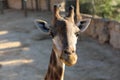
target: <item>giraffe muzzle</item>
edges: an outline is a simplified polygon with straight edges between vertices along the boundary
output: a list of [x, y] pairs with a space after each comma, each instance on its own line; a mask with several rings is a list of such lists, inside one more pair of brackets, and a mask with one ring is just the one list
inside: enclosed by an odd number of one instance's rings
[[64, 64], [65, 62], [65, 65], [70, 66], [74, 66], [72, 65], [76, 64], [78, 58], [76, 53], [72, 53], [66, 52], [64, 54], [63, 52], [60, 58], [61, 59]]

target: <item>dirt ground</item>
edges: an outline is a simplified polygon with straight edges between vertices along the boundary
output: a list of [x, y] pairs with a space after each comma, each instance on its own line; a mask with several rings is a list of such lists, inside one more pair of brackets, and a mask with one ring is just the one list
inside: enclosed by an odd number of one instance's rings
[[[46, 73], [50, 55], [52, 43], [51, 38], [50, 38], [46, 35], [42, 34], [39, 30], [37, 30], [33, 23], [34, 19], [38, 18], [46, 20], [50, 23], [51, 19], [51, 13], [49, 12], [29, 12], [29, 14], [27, 18], [25, 18], [22, 12], [23, 11], [10, 10], [6, 10], [4, 15], [0, 15], [0, 80], [43, 80], [45, 73]], [[65, 74], [65, 80], [120, 80], [120, 50], [114, 49], [110, 46], [106, 44], [100, 44], [95, 40], [91, 38], [86, 36], [82, 36], [80, 41], [79, 39], [78, 41], [77, 48], [77, 52], [79, 57], [78, 61], [76, 65], [72, 67], [66, 67]]]

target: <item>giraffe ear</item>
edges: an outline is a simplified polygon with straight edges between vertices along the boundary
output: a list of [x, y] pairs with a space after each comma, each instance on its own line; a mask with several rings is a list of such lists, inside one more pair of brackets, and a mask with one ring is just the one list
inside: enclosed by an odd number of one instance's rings
[[37, 28], [41, 31], [46, 32], [44, 33], [49, 33], [49, 29], [50, 31], [48, 23], [45, 21], [39, 19], [35, 19], [37, 20], [34, 20], [34, 23]]
[[84, 32], [88, 27], [91, 21], [91, 19], [84, 19], [77, 22], [79, 23], [76, 24], [79, 28], [81, 32]]

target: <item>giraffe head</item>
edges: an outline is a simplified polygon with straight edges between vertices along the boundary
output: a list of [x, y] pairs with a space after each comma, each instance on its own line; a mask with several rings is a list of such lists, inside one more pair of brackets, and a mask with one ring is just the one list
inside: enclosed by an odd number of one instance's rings
[[54, 14], [53, 14], [54, 16], [52, 26], [49, 27], [47, 23], [47, 22], [40, 20], [35, 20], [35, 23], [37, 27], [40, 27], [38, 28], [45, 32], [48, 32], [52, 37], [53, 45], [53, 49], [55, 52], [58, 59], [59, 60], [64, 63], [68, 66], [70, 66], [74, 65], [77, 61], [76, 46], [78, 37], [80, 33], [80, 32], [84, 32], [87, 28], [90, 23], [90, 19], [82, 20], [81, 20], [76, 23], [75, 24], [74, 17], [74, 8], [72, 5], [69, 9], [69, 12], [67, 16], [67, 17], [64, 18], [60, 16], [59, 11], [60, 13], [59, 7], [61, 6], [55, 5], [54, 8]]

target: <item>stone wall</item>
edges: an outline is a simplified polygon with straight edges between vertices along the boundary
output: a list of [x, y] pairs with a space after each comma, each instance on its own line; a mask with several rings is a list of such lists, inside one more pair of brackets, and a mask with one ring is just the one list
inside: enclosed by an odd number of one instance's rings
[[21, 9], [21, 0], [8, 0], [8, 5], [10, 8], [17, 9]]
[[[8, 0], [8, 2], [9, 8], [16, 9], [21, 9], [22, 7], [22, 5], [21, 0]], [[48, 8], [46, 0], [39, 0], [38, 4], [38, 8], [42, 10], [48, 10]], [[35, 1], [36, 0], [27, 0], [27, 9], [35, 9], [36, 8]]]
[[[98, 43], [105, 44], [103, 43], [108, 43], [114, 47], [115, 48], [116, 48], [120, 49], [120, 23], [116, 21], [108, 20], [96, 17], [94, 18], [93, 18], [89, 27], [85, 32], [85, 34], [86, 34], [98, 40], [100, 42]], [[90, 16], [84, 15], [82, 16], [85, 18], [90, 18]]]
[[[22, 8], [21, 3], [22, 5], [21, 0], [8, 0], [8, 4], [9, 8], [16, 9], [21, 9]], [[48, 10], [48, 6], [49, 8], [48, 4], [48, 0], [38, 0], [38, 6], [39, 10]], [[53, 9], [53, 5], [56, 4], [61, 4], [62, 6], [62, 11], [64, 9], [65, 5], [65, 0], [50, 0], [50, 4], [49, 2], [50, 6], [50, 10], [52, 11]], [[35, 9], [36, 7], [35, 0], [27, 0], [27, 9]]]

